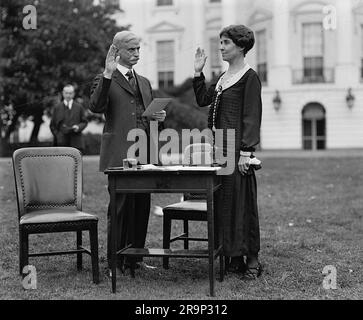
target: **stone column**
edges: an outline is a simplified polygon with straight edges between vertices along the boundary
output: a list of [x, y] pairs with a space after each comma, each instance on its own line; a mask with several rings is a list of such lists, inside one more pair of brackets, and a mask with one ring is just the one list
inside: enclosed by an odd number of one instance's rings
[[291, 68], [289, 58], [289, 16], [290, 14], [288, 0], [274, 0], [273, 19], [273, 50], [269, 64], [270, 64], [269, 86], [280, 90], [291, 85]]
[[[190, 10], [190, 22], [193, 27], [191, 28], [187, 25], [185, 25], [188, 33], [184, 40], [190, 47], [187, 51], [191, 54], [188, 54], [187, 63], [184, 61], [185, 65], [181, 68], [185, 74], [184, 79], [188, 77], [193, 77], [194, 71], [194, 56], [197, 48], [199, 47], [206, 50], [208, 45], [208, 40], [205, 36], [206, 25], [205, 18], [205, 0], [200, 0], [198, 1], [186, 1], [188, 4], [187, 10]], [[193, 40], [190, 45], [190, 40], [188, 42], [188, 38]], [[206, 73], [207, 65], [204, 70]]]
[[204, 48], [205, 46], [205, 27], [206, 29], [205, 22], [205, 11], [204, 0], [201, 0], [197, 1], [193, 1], [192, 7], [193, 11], [193, 21], [194, 29], [193, 27], [194, 39], [194, 46], [193, 51], [199, 46]]
[[347, 0], [343, 1], [339, 0], [335, 3], [337, 17], [336, 40], [338, 44], [337, 47], [337, 58], [335, 72], [335, 81], [337, 85], [341, 85], [347, 87], [358, 84], [359, 80], [359, 68], [354, 66], [353, 51], [353, 36], [354, 32], [353, 25], [352, 2], [351, 0]]

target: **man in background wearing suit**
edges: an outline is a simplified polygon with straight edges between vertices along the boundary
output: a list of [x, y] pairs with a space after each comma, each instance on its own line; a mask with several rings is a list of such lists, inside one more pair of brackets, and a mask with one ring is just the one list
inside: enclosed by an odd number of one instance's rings
[[[162, 111], [153, 114], [151, 118], [146, 118], [141, 115], [153, 99], [152, 90], [149, 80], [136, 73], [133, 67], [139, 61], [140, 47], [140, 39], [130, 31], [121, 31], [116, 34], [110, 47], [106, 58], [104, 72], [96, 77], [91, 90], [90, 111], [98, 113], [104, 113], [106, 121], [104, 127], [101, 143], [100, 160], [100, 172], [110, 167], [123, 165], [122, 160], [127, 157], [127, 151], [134, 142], [126, 140], [129, 131], [136, 128], [144, 130], [150, 140], [150, 121], [158, 121], [159, 124], [165, 120], [166, 112]], [[131, 216], [135, 218], [134, 230], [127, 229], [127, 243], [132, 243], [134, 247], [143, 248], [145, 244], [150, 208], [150, 194], [122, 194], [117, 197], [116, 207], [117, 213], [116, 217], [118, 234], [117, 239], [117, 250], [121, 249], [122, 243], [120, 225], [121, 213], [132, 212]], [[111, 265], [110, 244], [110, 205], [108, 211], [108, 243], [107, 253], [109, 266]], [[117, 266], [122, 267], [120, 258]], [[127, 260], [125, 266], [130, 266]], [[140, 267], [139, 262], [135, 267]]]
[[75, 92], [73, 85], [66, 85], [63, 89], [62, 93], [64, 100], [55, 107], [52, 114], [52, 118], [50, 124], [50, 129], [54, 137], [54, 146], [67, 146], [77, 148], [83, 153], [84, 151], [84, 142], [82, 132], [86, 127], [88, 123], [86, 117], [84, 108], [78, 103], [73, 100]]

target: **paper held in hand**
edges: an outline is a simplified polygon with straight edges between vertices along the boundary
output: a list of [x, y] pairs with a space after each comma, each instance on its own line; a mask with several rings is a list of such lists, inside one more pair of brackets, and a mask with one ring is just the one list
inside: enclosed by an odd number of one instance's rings
[[154, 98], [150, 104], [148, 106], [142, 115], [142, 116], [147, 117], [151, 117], [154, 113], [162, 110], [170, 103], [172, 99], [170, 98]]

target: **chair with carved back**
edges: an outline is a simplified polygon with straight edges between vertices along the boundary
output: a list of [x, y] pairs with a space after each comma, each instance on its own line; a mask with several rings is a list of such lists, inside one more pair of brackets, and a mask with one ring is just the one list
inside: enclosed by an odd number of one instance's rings
[[[42, 148], [23, 148], [15, 151], [12, 158], [15, 180], [18, 210], [19, 240], [19, 261], [20, 275], [24, 267], [28, 265], [30, 257], [51, 256], [56, 255], [77, 254], [77, 269], [82, 271], [82, 254], [87, 252], [91, 257], [93, 283], [99, 283], [98, 240], [98, 216], [82, 211], [83, 166], [81, 152], [75, 148], [65, 147], [46, 147]], [[34, 234], [57, 233], [60, 232], [76, 232], [76, 249], [63, 251], [51, 251], [36, 253], [29, 253], [29, 235]], [[88, 231], [90, 239], [90, 251], [82, 246], [82, 231]]]

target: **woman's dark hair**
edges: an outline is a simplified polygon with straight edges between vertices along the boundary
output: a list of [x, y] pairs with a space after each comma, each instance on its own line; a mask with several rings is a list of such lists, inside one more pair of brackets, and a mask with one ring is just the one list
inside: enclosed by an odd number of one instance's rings
[[222, 29], [222, 30], [219, 35], [220, 37], [224, 36], [232, 40], [235, 44], [241, 48], [244, 48], [244, 56], [245, 54], [245, 57], [249, 50], [253, 47], [255, 43], [255, 39], [253, 31], [247, 27], [243, 25], [231, 25]]

